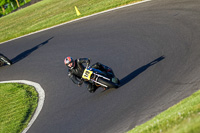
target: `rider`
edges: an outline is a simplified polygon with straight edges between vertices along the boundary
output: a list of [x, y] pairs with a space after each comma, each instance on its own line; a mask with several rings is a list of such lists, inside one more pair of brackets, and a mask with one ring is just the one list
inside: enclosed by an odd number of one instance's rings
[[[85, 67], [84, 68], [83, 62], [84, 64], [85, 62], [88, 67], [90, 63], [90, 59], [86, 58], [80, 58], [75, 60], [74, 61], [72, 57], [69, 56], [64, 59], [64, 63], [68, 68], [68, 75], [71, 80], [76, 84], [79, 86], [81, 86], [82, 85], [84, 81], [82, 79], [82, 75], [84, 71]], [[114, 77], [114, 72], [113, 74], [112, 69], [98, 62], [93, 65], [90, 67], [98, 69], [105, 73], [109, 75], [113, 75]], [[88, 82], [84, 82], [87, 84], [88, 91], [92, 93], [94, 93], [98, 87], [96, 86], [91, 83]], [[116, 77], [114, 78], [118, 80]]]

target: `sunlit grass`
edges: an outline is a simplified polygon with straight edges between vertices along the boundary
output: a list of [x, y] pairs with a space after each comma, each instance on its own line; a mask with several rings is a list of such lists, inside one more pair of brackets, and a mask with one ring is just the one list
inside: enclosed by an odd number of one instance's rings
[[27, 125], [29, 121], [37, 106], [38, 96], [37, 98], [37, 93], [33, 87], [27, 85], [19, 84], [0, 84], [0, 133], [17, 133], [22, 132], [22, 131]]
[[[95, 13], [109, 9], [119, 6], [131, 3], [138, 1], [142, 1], [140, 0], [44, 0], [37, 3], [26, 8], [20, 10], [14, 13], [8, 15], [4, 17], [0, 18], [0, 42], [1, 42], [21, 36], [35, 31], [43, 29], [62, 23], [72, 20]], [[81, 12], [81, 16], [77, 16], [74, 7], [77, 6], [79, 11]]]
[[200, 91], [198, 91], [191, 96], [185, 99], [176, 105], [175, 105], [167, 110], [158, 115], [149, 121], [141, 125], [136, 127], [132, 130], [127, 133], [161, 133], [159, 132], [166, 133], [200, 133]]

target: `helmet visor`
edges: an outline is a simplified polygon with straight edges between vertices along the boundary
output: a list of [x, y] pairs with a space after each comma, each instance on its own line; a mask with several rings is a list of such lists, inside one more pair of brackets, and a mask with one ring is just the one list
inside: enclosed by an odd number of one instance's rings
[[66, 60], [64, 62], [67, 67], [71, 62], [72, 61]]
[[68, 67], [72, 67], [73, 65], [73, 63], [72, 62], [68, 64]]

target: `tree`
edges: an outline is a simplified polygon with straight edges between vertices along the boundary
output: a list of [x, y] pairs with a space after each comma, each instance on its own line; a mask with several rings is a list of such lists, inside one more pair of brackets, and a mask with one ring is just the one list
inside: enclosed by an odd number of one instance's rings
[[0, 0], [0, 6], [2, 9], [4, 15], [5, 12], [4, 5], [6, 4], [6, 0]]
[[13, 3], [14, 2], [15, 3], [17, 1], [13, 0], [7, 0], [7, 4], [8, 2], [11, 6], [13, 10], [15, 9]]

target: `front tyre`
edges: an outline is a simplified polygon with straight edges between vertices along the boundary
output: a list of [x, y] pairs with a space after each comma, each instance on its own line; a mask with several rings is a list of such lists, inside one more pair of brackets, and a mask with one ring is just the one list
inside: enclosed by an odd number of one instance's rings
[[112, 82], [119, 85], [120, 83], [119, 79], [115, 77], [113, 77], [112, 80]]

